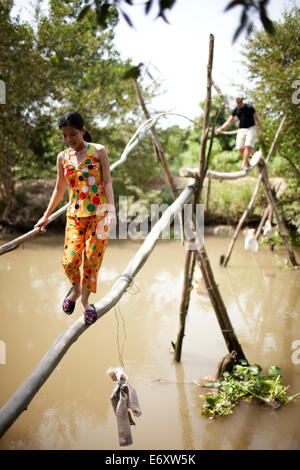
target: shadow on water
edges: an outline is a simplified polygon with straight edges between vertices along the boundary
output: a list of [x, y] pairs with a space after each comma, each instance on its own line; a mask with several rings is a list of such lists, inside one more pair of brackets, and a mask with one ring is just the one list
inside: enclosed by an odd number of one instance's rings
[[[219, 361], [226, 352], [224, 341], [205, 289], [198, 294], [193, 289], [187, 321], [181, 364], [174, 363], [170, 343], [176, 339], [179, 322], [179, 309], [185, 252], [179, 241], [161, 240], [148, 260], [118, 305], [79, 338], [32, 401], [27, 411], [20, 416], [0, 441], [0, 449], [119, 449], [116, 422], [110, 402], [110, 396], [115, 385], [105, 371], [111, 366], [118, 366], [123, 359], [129, 379], [137, 391], [143, 414], [135, 420], [132, 449], [298, 449], [300, 444], [298, 420], [300, 401], [296, 401], [276, 411], [255, 404], [241, 403], [229, 418], [210, 421], [201, 415], [201, 400], [198, 395], [203, 391], [192, 382], [215, 373]], [[299, 286], [299, 271], [284, 268], [285, 250], [277, 248], [274, 253], [261, 246], [256, 254], [244, 250], [242, 237], [236, 244], [229, 266], [225, 269], [218, 264], [219, 257], [228, 247], [228, 238], [212, 237], [207, 236], [206, 245], [217, 282], [235, 330], [249, 361], [260, 364], [265, 371], [273, 364], [282, 368], [285, 383], [290, 385], [289, 394], [300, 392], [300, 353], [293, 356], [293, 346], [300, 337], [299, 315], [300, 311]], [[63, 236], [46, 234], [38, 239], [29, 241], [25, 246], [0, 258], [1, 293], [0, 341], [5, 348], [5, 361], [0, 362], [0, 406], [4, 404], [31, 372], [61, 332], [82, 314], [79, 303], [70, 318], [61, 312], [61, 302], [69, 287], [61, 267]], [[90, 296], [92, 303], [105, 295], [138, 249], [140, 242], [112, 240], [105, 255], [98, 285], [98, 294]]]

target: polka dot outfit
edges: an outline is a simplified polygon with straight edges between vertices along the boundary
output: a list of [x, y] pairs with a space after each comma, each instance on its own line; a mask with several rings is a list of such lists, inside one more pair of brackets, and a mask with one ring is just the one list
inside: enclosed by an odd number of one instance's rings
[[99, 160], [95, 156], [95, 146], [88, 144], [86, 157], [77, 167], [70, 161], [70, 148], [65, 152], [64, 161], [64, 171], [65, 177], [69, 185], [69, 198], [70, 204], [67, 210], [67, 215], [74, 217], [87, 217], [93, 215], [102, 215], [106, 209], [107, 200], [104, 193], [103, 184]]
[[105, 205], [107, 201], [104, 193], [102, 176], [99, 162], [94, 155], [95, 149], [93, 145], [89, 144], [87, 150], [86, 158], [76, 167], [70, 160], [70, 148], [65, 152], [64, 163], [64, 172], [66, 179], [69, 184], [69, 196], [70, 204], [67, 211], [67, 217], [65, 237], [64, 253], [62, 265], [68, 278], [73, 285], [81, 280], [80, 268], [82, 261], [82, 253], [84, 257], [82, 286], [96, 294], [97, 282], [97, 276], [103, 260], [103, 256], [108, 242], [108, 230], [105, 224], [107, 214]]

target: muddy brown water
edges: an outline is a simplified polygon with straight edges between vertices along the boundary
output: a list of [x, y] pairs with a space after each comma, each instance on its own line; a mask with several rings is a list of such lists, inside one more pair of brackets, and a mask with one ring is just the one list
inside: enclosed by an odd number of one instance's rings
[[[137, 391], [142, 413], [132, 428], [133, 444], [125, 450], [146, 449], [300, 449], [300, 398], [277, 410], [243, 402], [238, 405], [230, 417], [211, 421], [201, 415], [201, 389], [192, 382], [215, 373], [219, 361], [227, 351], [213, 310], [204, 288], [200, 285], [200, 292], [192, 291], [181, 363], [174, 363], [170, 343], [176, 339], [179, 322], [179, 308], [185, 253], [180, 241], [159, 240], [154, 251], [119, 304], [87, 330], [72, 346], [30, 404], [0, 440], [0, 449], [120, 449], [115, 418], [109, 398], [115, 385], [105, 371], [110, 367], [120, 366], [120, 356], [130, 381]], [[281, 366], [285, 384], [290, 385], [289, 394], [300, 392], [300, 271], [286, 268], [285, 261], [287, 257], [283, 247], [271, 252], [268, 247], [260, 247], [257, 253], [244, 251], [242, 235], [238, 240], [227, 269], [218, 266], [219, 256], [226, 252], [230, 238], [206, 236], [205, 241], [215, 276], [235, 330], [249, 362], [260, 364], [265, 372], [272, 365]], [[60, 265], [64, 236], [47, 234], [25, 243], [24, 247], [0, 257], [1, 296], [0, 337], [0, 406], [4, 404], [34, 369], [56, 339], [81, 313], [79, 303], [71, 317], [61, 311], [61, 302], [69, 286]], [[106, 294], [136, 252], [141, 242], [126, 240], [111, 240], [106, 253], [99, 280], [98, 293], [91, 296], [91, 301], [96, 301]]]

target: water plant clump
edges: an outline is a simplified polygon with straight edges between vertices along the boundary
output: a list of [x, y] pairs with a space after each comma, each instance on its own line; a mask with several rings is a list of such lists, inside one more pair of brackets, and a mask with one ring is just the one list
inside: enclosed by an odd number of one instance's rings
[[269, 406], [276, 408], [287, 404], [300, 394], [300, 393], [289, 397], [286, 392], [290, 386], [283, 386], [283, 379], [281, 373], [281, 368], [277, 366], [270, 367], [268, 371], [268, 375], [263, 374], [261, 366], [255, 364], [250, 366], [242, 363], [234, 366], [232, 373], [224, 372], [222, 380], [214, 381], [204, 384], [203, 386], [210, 389], [209, 393], [198, 395], [205, 400], [202, 405], [202, 414], [208, 418], [223, 417], [233, 413], [233, 409], [242, 399], [246, 399], [250, 403], [254, 400]]

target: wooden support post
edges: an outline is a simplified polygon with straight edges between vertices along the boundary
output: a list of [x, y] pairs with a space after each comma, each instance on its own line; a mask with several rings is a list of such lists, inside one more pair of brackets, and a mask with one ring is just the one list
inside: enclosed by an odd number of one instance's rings
[[179, 362], [181, 358], [182, 344], [185, 331], [185, 324], [188, 311], [189, 304], [190, 298], [190, 294], [192, 287], [192, 282], [195, 263], [195, 258], [192, 251], [188, 249], [186, 253], [184, 269], [184, 274], [182, 294], [181, 298], [180, 307], [180, 324], [176, 344], [172, 343], [175, 351], [174, 359]]
[[207, 184], [206, 192], [205, 203], [205, 212], [207, 212], [209, 208], [209, 200], [211, 185], [211, 179], [208, 179]]
[[[267, 219], [271, 227], [272, 226], [273, 210], [269, 203], [267, 207], [265, 210], [255, 234], [255, 239], [258, 240], [265, 223]], [[280, 183], [279, 186], [277, 188], [273, 188], [272, 191], [272, 195], [273, 193], [275, 198], [276, 197], [280, 187]]]

